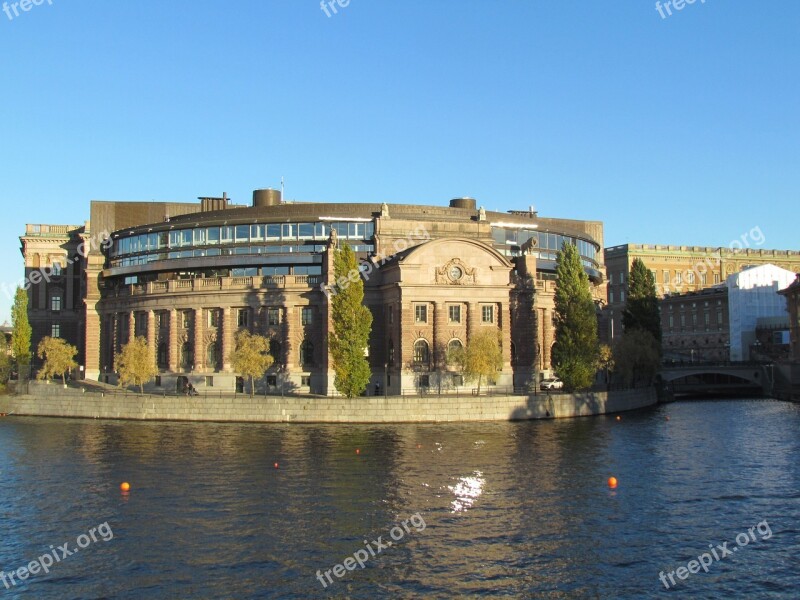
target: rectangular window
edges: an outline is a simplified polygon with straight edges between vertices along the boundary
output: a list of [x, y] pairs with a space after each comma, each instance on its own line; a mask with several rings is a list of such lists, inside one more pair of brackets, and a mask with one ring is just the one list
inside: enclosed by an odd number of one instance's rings
[[716, 321], [719, 326], [721, 326], [723, 321], [723, 314], [722, 310], [717, 310], [716, 315]]
[[428, 308], [426, 304], [419, 304], [415, 306], [415, 323], [428, 323], [427, 311], [427, 307]]
[[612, 285], [613, 285], [614, 281], [613, 273], [609, 273], [609, 279], [608, 283]]
[[291, 241], [296, 240], [297, 236], [297, 224], [283, 224], [281, 227], [281, 236], [282, 240], [287, 241]]
[[274, 326], [280, 324], [280, 310], [277, 308], [269, 308], [267, 314], [268, 325]]
[[220, 315], [218, 309], [208, 309], [208, 327], [219, 327]]
[[674, 325], [674, 318], [672, 314], [670, 314], [669, 317], [668, 321], [669, 323], [669, 328], [672, 329]]
[[450, 323], [457, 323], [457, 324], [461, 323], [461, 305], [450, 305], [448, 308], [448, 315]]
[[715, 284], [719, 284], [720, 282], [720, 275], [719, 273], [715, 273], [714, 276], [714, 282]]
[[238, 327], [247, 327], [249, 323], [249, 309], [239, 309], [237, 312], [237, 323]]
[[301, 325], [306, 326], [313, 324], [313, 309], [310, 307], [303, 307], [301, 311]]
[[51, 297], [51, 311], [60, 311], [62, 307], [62, 297], [59, 295], [55, 295]]
[[191, 311], [187, 310], [182, 312], [182, 326], [185, 330], [191, 327], [191, 321], [192, 315]]
[[620, 290], [620, 302], [625, 302], [625, 292], [624, 290]]
[[198, 228], [193, 230], [193, 241], [194, 245], [205, 245], [207, 238], [207, 229], [203, 228]]
[[685, 314], [681, 314], [680, 317], [681, 327], [684, 328], [685, 328], [686, 324]]
[[160, 375], [156, 375], [155, 378], [155, 386], [157, 387], [161, 387], [161, 377]]
[[708, 274], [704, 273], [700, 275], [701, 283], [704, 286], [708, 285], [707, 284], [707, 275]]
[[393, 306], [389, 306], [388, 309], [388, 322], [390, 325], [393, 324]]
[[690, 284], [694, 284], [695, 282], [695, 273], [692, 271], [687, 271], [687, 283]]
[[706, 327], [707, 328], [710, 324], [710, 314], [707, 312], [705, 312], [704, 315], [704, 324]]
[[615, 303], [614, 302], [614, 295], [613, 290], [609, 289], [608, 294], [608, 300], [609, 304]]
[[692, 315], [692, 326], [695, 327], [697, 326], [697, 315], [698, 314], [694, 313]]
[[59, 338], [60, 336], [60, 324], [52, 324], [51, 327], [51, 337], [54, 338]]
[[664, 284], [668, 284], [669, 282], [669, 270], [663, 270], [662, 275], [662, 279]]
[[311, 381], [311, 377], [309, 376], [301, 376], [301, 386], [308, 387], [310, 387]]
[[233, 242], [234, 230], [234, 226], [222, 226], [220, 229], [220, 238], [222, 243]]
[[54, 261], [52, 265], [52, 275], [55, 276], [60, 276], [62, 273], [62, 267], [59, 261]]
[[220, 240], [220, 227], [212, 227], [207, 229], [206, 240], [208, 244], [219, 244]]
[[490, 305], [485, 305], [481, 307], [482, 315], [482, 323], [487, 324], [494, 322], [494, 306]]

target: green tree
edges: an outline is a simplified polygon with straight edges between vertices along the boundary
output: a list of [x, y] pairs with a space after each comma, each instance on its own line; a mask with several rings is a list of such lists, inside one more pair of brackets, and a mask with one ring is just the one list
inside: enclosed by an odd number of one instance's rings
[[627, 330], [614, 348], [614, 355], [615, 373], [621, 377], [626, 386], [630, 386], [639, 382], [652, 383], [660, 367], [660, 346], [651, 333], [642, 329]]
[[153, 353], [144, 337], [136, 337], [121, 348], [121, 352], [116, 355], [116, 364], [119, 375], [119, 386], [138, 385], [143, 394], [143, 385], [150, 380], [158, 373]]
[[591, 296], [589, 281], [581, 263], [577, 248], [572, 244], [565, 243], [557, 255], [556, 267], [557, 281], [555, 296], [555, 342], [552, 349], [552, 365], [568, 391], [590, 388], [596, 371], [598, 352], [597, 321], [594, 303]]
[[12, 353], [17, 363], [17, 367], [22, 377], [22, 367], [30, 364], [31, 354], [31, 340], [32, 330], [28, 318], [28, 295], [26, 290], [17, 286], [14, 302], [12, 309], [12, 325], [13, 329], [11, 342], [12, 348]]
[[45, 361], [42, 367], [37, 374], [37, 379], [48, 379], [59, 374], [62, 378], [63, 385], [66, 385], [66, 374], [72, 369], [77, 367], [77, 363], [74, 359], [78, 352], [76, 347], [67, 343], [64, 339], [45, 336], [39, 343], [37, 350], [37, 356]]
[[337, 390], [349, 398], [359, 395], [367, 388], [371, 374], [371, 370], [364, 351], [368, 346], [372, 323], [372, 315], [368, 308], [363, 305], [364, 286], [353, 249], [345, 243], [334, 253], [334, 275], [336, 282], [329, 297], [331, 303], [332, 329], [329, 338], [329, 346], [335, 375], [334, 384]]
[[606, 384], [609, 382], [609, 373], [614, 371], [615, 366], [613, 352], [612, 348], [606, 344], [601, 344], [599, 347], [597, 368], [605, 371]]
[[650, 333], [660, 345], [662, 336], [660, 314], [654, 276], [641, 259], [635, 258], [632, 263], [629, 278], [626, 305], [623, 311], [623, 325], [625, 333], [636, 328]]
[[260, 335], [252, 334], [246, 330], [239, 330], [235, 337], [235, 348], [229, 357], [234, 371], [250, 379], [250, 397], [254, 395], [254, 378], [261, 378], [273, 363], [274, 359], [270, 352], [269, 339]]
[[11, 373], [12, 369], [12, 364], [11, 357], [5, 352], [0, 352], [0, 388], [4, 389], [10, 378]]
[[448, 350], [447, 355], [448, 364], [457, 366], [462, 374], [465, 381], [473, 381], [477, 379], [478, 385], [478, 394], [480, 394], [481, 384], [484, 377], [489, 381], [493, 379], [498, 371], [502, 369], [503, 363], [502, 352], [499, 339], [499, 333], [487, 331], [473, 335], [469, 340], [466, 347], [459, 347]]

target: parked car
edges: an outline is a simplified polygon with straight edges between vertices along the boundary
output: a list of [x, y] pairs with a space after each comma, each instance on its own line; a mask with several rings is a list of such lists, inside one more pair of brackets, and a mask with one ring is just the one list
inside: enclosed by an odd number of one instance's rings
[[563, 383], [560, 379], [556, 378], [547, 378], [542, 381], [540, 387], [543, 390], [548, 390], [563, 389]]

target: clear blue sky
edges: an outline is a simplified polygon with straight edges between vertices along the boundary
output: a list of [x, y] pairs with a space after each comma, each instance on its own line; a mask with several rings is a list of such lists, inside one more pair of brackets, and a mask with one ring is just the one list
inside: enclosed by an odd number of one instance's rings
[[[452, 197], [471, 195], [489, 210], [521, 209], [534, 204], [542, 215], [605, 221], [606, 246], [629, 242], [723, 245], [760, 226], [768, 248], [797, 249], [800, 187], [800, 1], [700, 0], [662, 19], [651, 1], [425, 0], [353, 0], [328, 18], [317, 0], [107, 2], [83, 0], [46, 0], [11, 19], [0, 11], [0, 109], [0, 198], [5, 214], [0, 223], [0, 283], [10, 285], [23, 275], [18, 238], [27, 223], [81, 223], [88, 218], [90, 199], [193, 201], [197, 196], [229, 194], [236, 202], [249, 203], [252, 188], [278, 186], [283, 175], [288, 198], [312, 201], [445, 203]], [[10, 300], [0, 292], [0, 320], [8, 318]]]

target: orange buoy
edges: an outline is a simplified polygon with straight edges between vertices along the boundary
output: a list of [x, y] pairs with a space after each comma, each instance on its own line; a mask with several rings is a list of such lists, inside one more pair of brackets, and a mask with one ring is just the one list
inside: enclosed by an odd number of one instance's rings
[[608, 479], [608, 484], [609, 488], [614, 489], [617, 487], [618, 483], [617, 479], [613, 476]]
[[279, 468], [279, 463], [277, 462], [274, 463], [274, 468], [277, 468], [275, 469]]
[[130, 489], [130, 484], [127, 482], [122, 482], [120, 485], [120, 490], [123, 492], [128, 492]]
[[616, 420], [619, 421], [621, 421], [621, 416], [617, 415], [619, 416], [616, 416]]
[[360, 449], [356, 449], [356, 454], [360, 454]]

